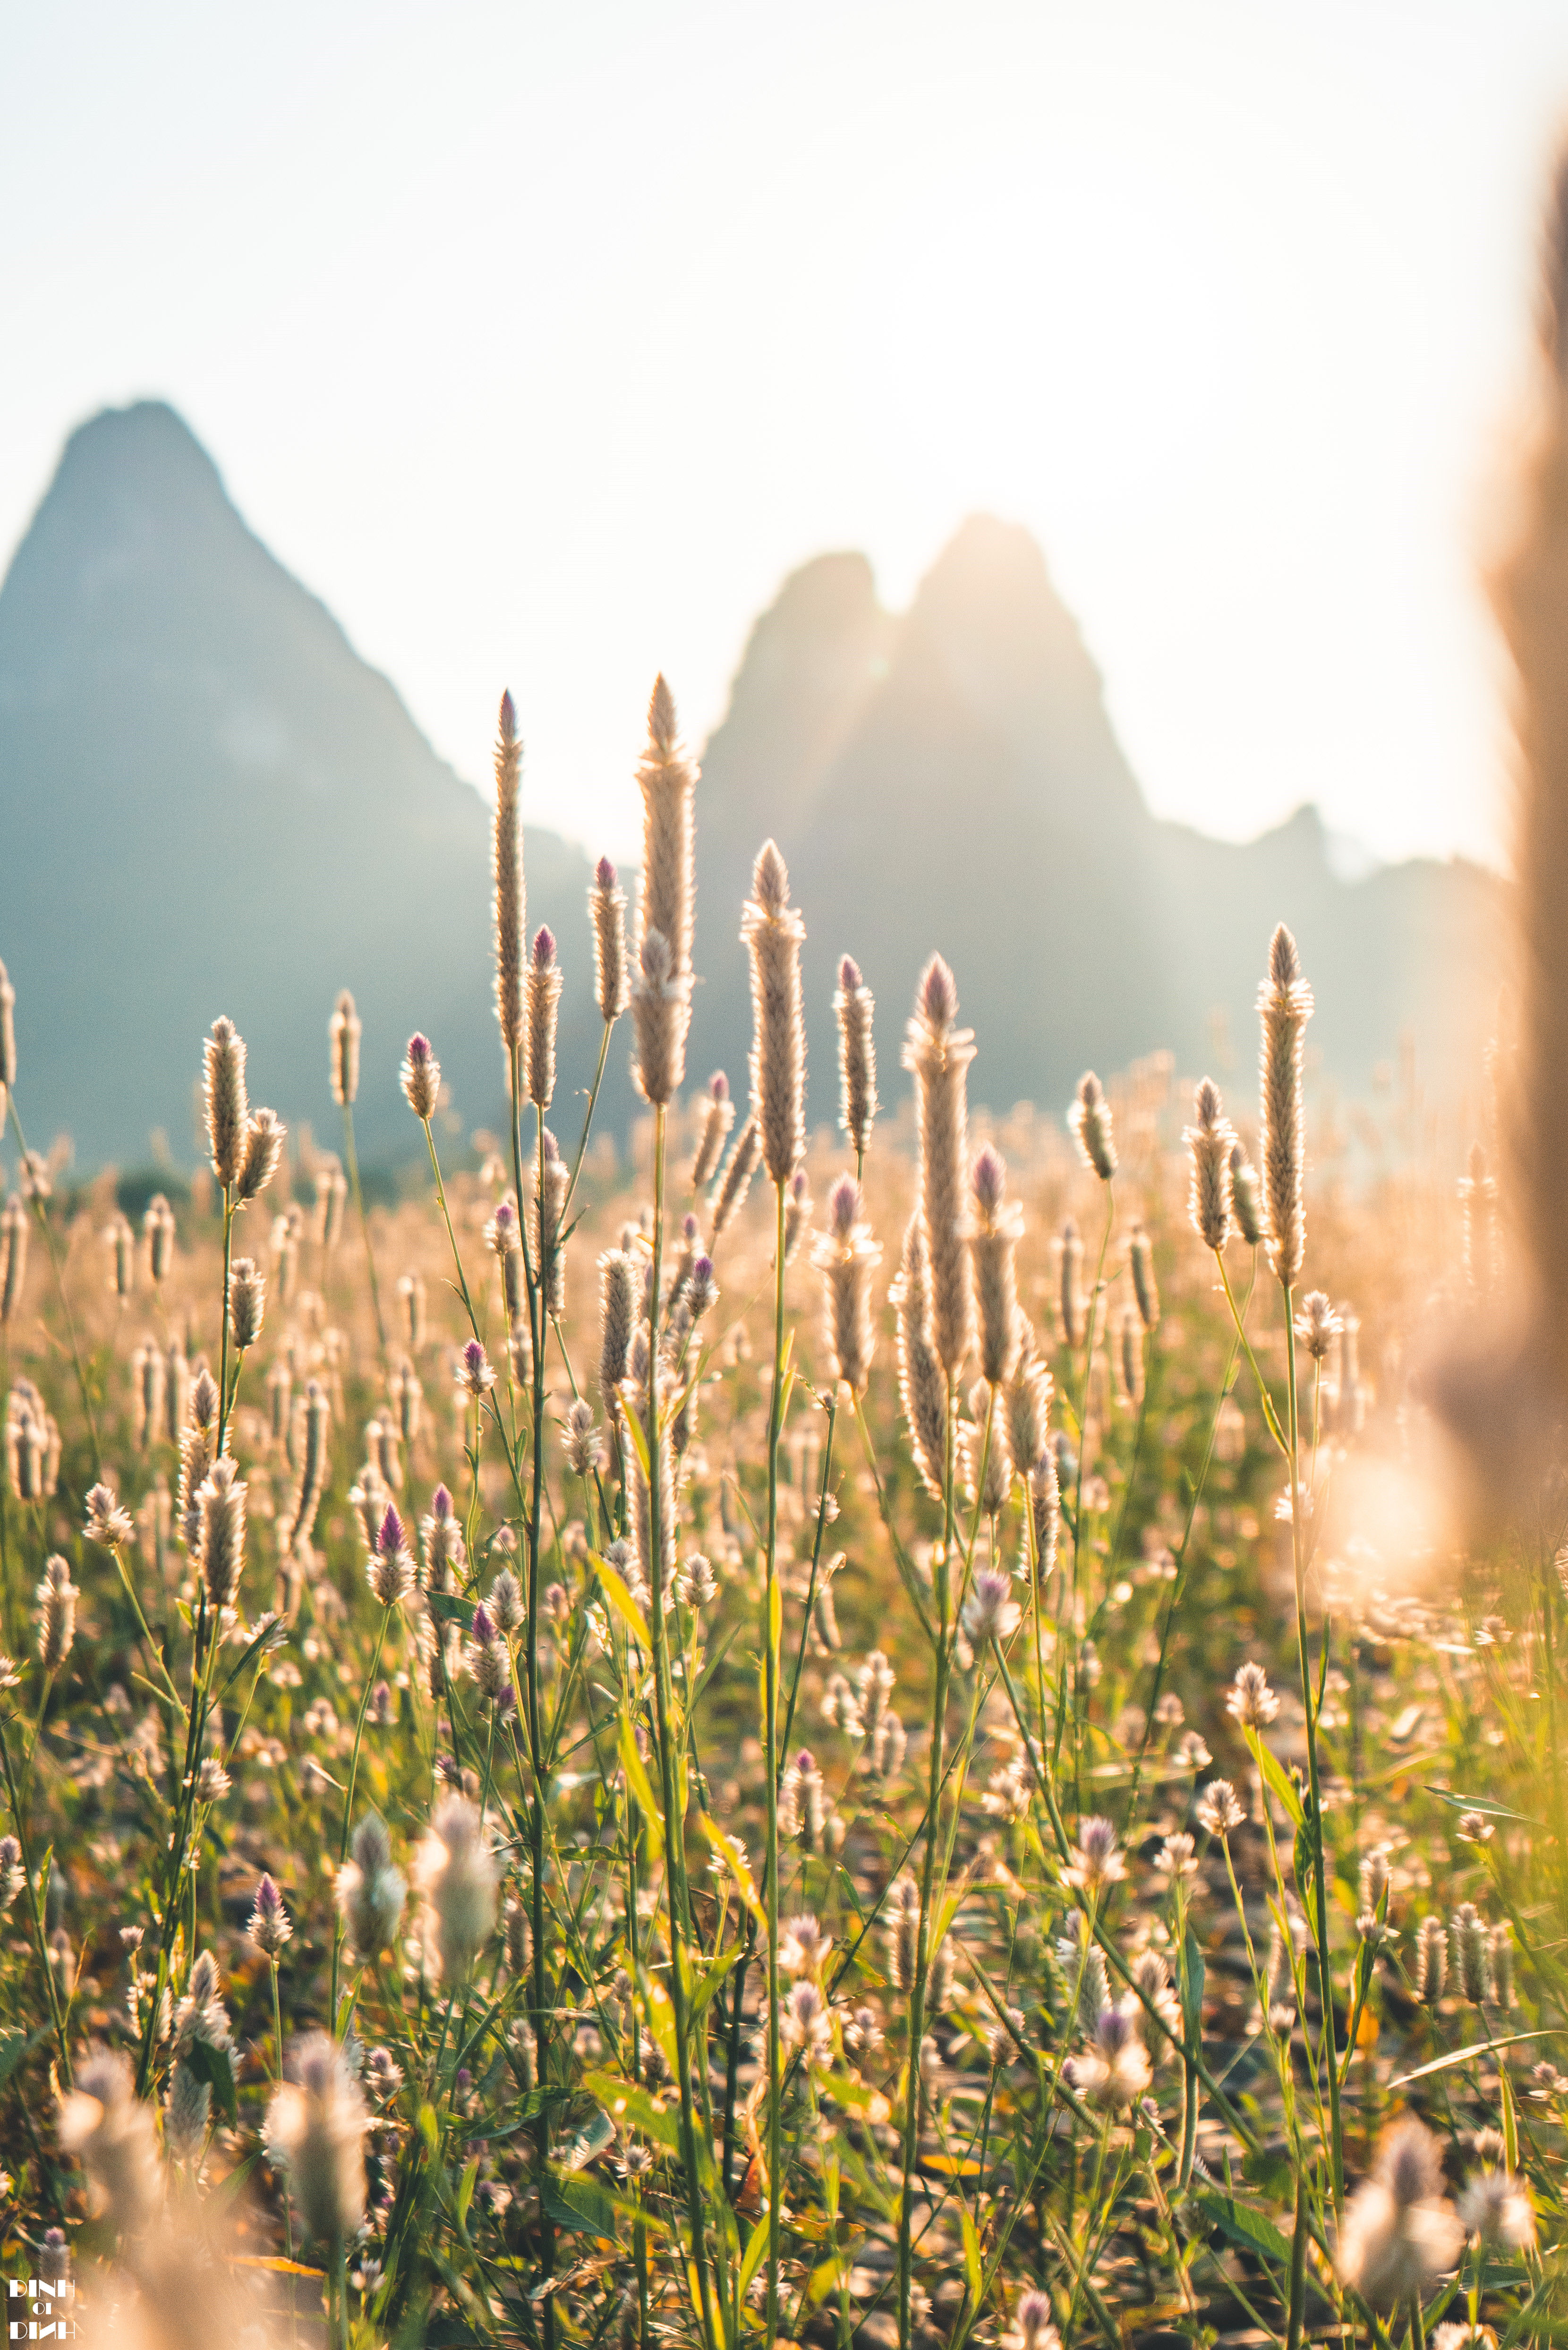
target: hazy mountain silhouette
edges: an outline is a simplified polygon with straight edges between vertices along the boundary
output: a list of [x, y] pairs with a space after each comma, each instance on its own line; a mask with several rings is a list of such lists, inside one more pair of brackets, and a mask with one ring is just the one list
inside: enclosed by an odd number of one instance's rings
[[[504, 1081], [490, 1001], [488, 816], [483, 799], [434, 755], [389, 683], [358, 659], [331, 615], [260, 546], [230, 503], [213, 464], [170, 408], [148, 402], [99, 416], [76, 432], [0, 591], [0, 948], [18, 991], [19, 1103], [34, 1140], [71, 1131], [82, 1166], [142, 1160], [155, 1127], [192, 1163], [192, 1093], [203, 1030], [223, 1010], [248, 1039], [254, 1094], [336, 1146], [325, 1027], [337, 989], [353, 987], [366, 1024], [360, 1147], [367, 1159], [410, 1159], [418, 1148], [394, 1072], [413, 1027], [433, 1035], [464, 1128], [500, 1119]], [[877, 994], [884, 1094], [901, 1094], [896, 1050], [920, 964], [933, 947], [949, 955], [981, 1047], [973, 1091], [997, 1109], [1026, 1096], [1059, 1110], [1085, 1065], [1109, 1071], [1161, 1045], [1195, 1067], [1219, 1006], [1243, 1039], [1272, 925], [1295, 926], [1321, 1006], [1312, 1033], [1329, 1069], [1356, 1090], [1408, 1029], [1449, 1068], [1490, 1027], [1486, 941], [1500, 888], [1478, 868], [1417, 861], [1345, 883], [1314, 811], [1241, 847], [1151, 817], [1106, 717], [1099, 676], [1027, 533], [981, 517], [959, 532], [899, 619], [882, 612], [862, 556], [826, 556], [792, 577], [754, 629], [699, 785], [698, 990], [689, 1065], [693, 1086], [721, 1065], [743, 1094], [750, 1022], [738, 922], [754, 852], [770, 832], [781, 842], [806, 920], [813, 1124], [836, 1115], [831, 997], [840, 954], [855, 952]], [[580, 1082], [597, 1049], [582, 852], [548, 832], [528, 833], [529, 918], [565, 931], [562, 1068]], [[607, 1080], [606, 1125], [623, 1133], [633, 1104], [619, 1038]], [[573, 1131], [577, 1105], [558, 1098], [556, 1126]]]
[[[360, 660], [332, 616], [255, 540], [230, 502], [213, 463], [170, 408], [148, 402], [99, 415], [75, 432], [0, 592], [0, 764], [5, 813], [0, 869], [0, 950], [18, 993], [19, 1106], [32, 1142], [71, 1132], [80, 1165], [145, 1160], [150, 1129], [163, 1128], [177, 1162], [193, 1164], [192, 1094], [204, 1029], [218, 1012], [230, 1014], [247, 1041], [253, 1097], [341, 1143], [327, 1086], [327, 1022], [337, 989], [352, 987], [365, 1024], [359, 1148], [367, 1159], [413, 1159], [421, 1142], [395, 1081], [404, 1041], [417, 1026], [431, 1034], [465, 1128], [501, 1116], [505, 1076], [490, 999], [488, 812], [477, 794], [434, 755], [389, 681]], [[586, 940], [587, 859], [554, 833], [527, 835], [530, 920], [582, 924], [583, 951], [567, 954], [562, 1066], [590, 1070], [598, 1038]], [[623, 1060], [610, 1080], [618, 1118], [630, 1108]]]
[[1310, 1035], [1328, 1074], [1358, 1093], [1407, 1032], [1450, 1076], [1490, 1034], [1496, 993], [1488, 983], [1501, 885], [1477, 866], [1416, 859], [1349, 882], [1337, 877], [1327, 835], [1311, 807], [1253, 843], [1229, 846], [1150, 816], [1109, 723], [1099, 674], [1025, 530], [980, 516], [961, 527], [898, 620], [877, 609], [870, 568], [859, 556], [825, 556], [794, 574], [753, 631], [725, 718], [709, 743], [698, 799], [702, 865], [696, 964], [709, 981], [700, 1003], [693, 1052], [742, 1078], [750, 1015], [735, 982], [745, 966], [735, 918], [756, 848], [771, 831], [784, 850], [809, 933], [805, 959], [814, 1122], [836, 1115], [831, 1000], [839, 956], [852, 951], [877, 996], [878, 1048], [889, 1091], [919, 969], [933, 947], [949, 956], [981, 1048], [971, 1091], [997, 1110], [1029, 1097], [1059, 1113], [1085, 1066], [1110, 1072], [1158, 1046], [1173, 1047], [1184, 1070], [1208, 1063], [1216, 1010], [1249, 1060], [1252, 1007], [1272, 926], [1285, 919], [1296, 931], [1320, 1007]]

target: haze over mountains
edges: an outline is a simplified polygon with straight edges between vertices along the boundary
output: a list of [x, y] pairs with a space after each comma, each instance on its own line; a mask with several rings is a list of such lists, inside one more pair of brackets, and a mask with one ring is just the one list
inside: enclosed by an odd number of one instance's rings
[[[421, 1026], [434, 1038], [464, 1129], [501, 1119], [504, 1079], [490, 1000], [488, 809], [425, 743], [390, 684], [359, 660], [326, 608], [271, 557], [232, 507], [212, 462], [170, 408], [151, 402], [99, 416], [76, 432], [0, 591], [0, 950], [18, 991], [19, 1105], [34, 1142], [69, 1130], [81, 1165], [143, 1163], [157, 1128], [181, 1166], [193, 1163], [192, 1090], [204, 1027], [226, 1010], [248, 1039], [254, 1095], [335, 1144], [325, 1024], [337, 988], [353, 987], [366, 1026], [359, 1139], [366, 1159], [407, 1160], [417, 1143], [394, 1076], [407, 1034]], [[1319, 996], [1312, 1035], [1334, 1076], [1356, 1092], [1406, 1030], [1451, 1068], [1490, 1025], [1490, 936], [1501, 890], [1480, 868], [1418, 860], [1345, 881], [1312, 810], [1253, 844], [1226, 845], [1151, 817], [1108, 723], [1099, 677], [1027, 534], [977, 517], [946, 548], [901, 619], [882, 612], [862, 556], [827, 555], [793, 575], [755, 628], [699, 784], [698, 989], [688, 1069], [694, 1085], [721, 1065], [743, 1094], [750, 1017], [738, 921], [756, 847], [776, 836], [805, 917], [813, 1124], [836, 1114], [831, 999], [838, 957], [853, 951], [877, 993], [884, 1095], [898, 1097], [897, 1045], [920, 963], [934, 946], [949, 955], [981, 1047], [972, 1091], [999, 1109], [1026, 1096], [1059, 1111], [1083, 1066], [1110, 1071], [1162, 1045], [1188, 1069], [1205, 1060], [1216, 1007], [1243, 1041], [1271, 927], [1291, 920]], [[566, 974], [556, 1128], [570, 1135], [597, 1048], [583, 850], [529, 827], [528, 920], [556, 928]], [[625, 1036], [612, 1047], [606, 1120], [621, 1132], [632, 1110]]]

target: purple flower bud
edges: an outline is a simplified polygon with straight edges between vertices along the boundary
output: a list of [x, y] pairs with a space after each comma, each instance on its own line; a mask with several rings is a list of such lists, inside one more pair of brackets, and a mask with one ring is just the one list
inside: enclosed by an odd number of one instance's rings
[[726, 1074], [722, 1071], [716, 1071], [711, 1078], [708, 1089], [711, 1098], [716, 1102], [722, 1102], [729, 1097], [730, 1090]]
[[615, 888], [618, 879], [616, 865], [607, 857], [600, 857], [596, 867], [596, 882], [601, 890], [609, 891]]
[[701, 1229], [697, 1216], [689, 1212], [682, 1220], [682, 1232], [684, 1239], [691, 1243], [698, 1237]]
[[836, 1180], [829, 1194], [829, 1212], [834, 1233], [841, 1240], [847, 1239], [855, 1222], [859, 1204], [859, 1188], [853, 1176], [846, 1172]]
[[956, 1016], [958, 1008], [956, 988], [951, 971], [939, 954], [933, 957], [925, 974], [921, 989], [921, 1010], [929, 1024], [937, 1028], [948, 1027]]
[[443, 1484], [438, 1484], [431, 1497], [431, 1515], [438, 1520], [451, 1519], [454, 1513], [453, 1499], [449, 1490]]
[[472, 1625], [472, 1638], [477, 1644], [487, 1645], [494, 1641], [497, 1636], [490, 1616], [483, 1603], [476, 1607]]
[[858, 966], [852, 957], [846, 955], [841, 962], [839, 975], [840, 987], [846, 994], [854, 993], [863, 985], [862, 975]]
[[503, 739], [509, 743], [515, 741], [517, 733], [516, 711], [509, 689], [504, 691], [500, 707], [499, 721], [500, 730]]
[[407, 1047], [407, 1058], [415, 1068], [429, 1062], [432, 1055], [432, 1048], [429, 1039], [418, 1032], [410, 1038]]
[[382, 1555], [390, 1557], [403, 1547], [405, 1540], [404, 1530], [396, 1508], [389, 1504], [377, 1538], [377, 1549]]
[[550, 1129], [545, 1128], [542, 1137], [544, 1154], [546, 1163], [556, 1163], [560, 1156], [558, 1143]]
[[547, 967], [555, 962], [556, 949], [556, 943], [553, 934], [547, 926], [542, 926], [535, 936], [533, 948], [533, 959], [535, 965], [542, 968]]
[[1005, 1180], [1004, 1164], [993, 1146], [988, 1142], [981, 1149], [975, 1160], [972, 1174], [972, 1185], [977, 1201], [984, 1211], [992, 1213], [1002, 1200]]

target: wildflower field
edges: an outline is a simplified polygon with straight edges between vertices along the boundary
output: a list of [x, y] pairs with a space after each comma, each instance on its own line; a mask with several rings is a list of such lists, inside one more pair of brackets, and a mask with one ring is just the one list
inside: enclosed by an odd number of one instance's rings
[[594, 1073], [556, 1071], [556, 941], [526, 934], [512, 706], [497, 748], [495, 989], [513, 1129], [459, 1173], [439, 1165], [437, 1049], [415, 1036], [402, 1066], [424, 1195], [365, 1215], [353, 1163], [360, 1027], [348, 994], [332, 1013], [321, 1084], [343, 1109], [345, 1151], [298, 1164], [226, 1019], [203, 1046], [210, 1169], [177, 1214], [161, 1195], [131, 1223], [109, 1179], [67, 1200], [24, 1141], [8, 987], [3, 1062], [20, 1164], [2, 1229], [5, 1435], [0, 2110], [7, 2272], [70, 2287], [74, 2322], [108, 2338], [437, 2343], [1063, 2343], [1547, 2340], [1563, 2331], [1564, 1842], [1560, 1741], [1568, 1490], [1549, 1479], [1521, 1531], [1461, 1555], [1429, 1520], [1406, 1353], [1439, 1284], [1450, 1315], [1484, 1305], [1501, 1248], [1483, 1136], [1458, 1188], [1410, 1139], [1409, 1100], [1365, 1124], [1359, 1188], [1303, 1091], [1312, 993], [1288, 931], [1261, 943], [1262, 1090], [1179, 1087], [1166, 1060], [1080, 1088], [1066, 1129], [1029, 1110], [971, 1134], [958, 983], [933, 957], [906, 1028], [913, 1115], [879, 1108], [868, 983], [843, 963], [836, 1126], [808, 1145], [798, 961], [803, 922], [771, 842], [739, 920], [755, 976], [749, 1104], [687, 1081], [694, 781], [660, 681], [642, 772], [648, 830], [636, 923], [607, 864], [588, 908], [606, 1053], [630, 1047], [649, 1108], [629, 1189], [590, 1148]]
[[[587, 908], [525, 908], [516, 717], [504, 700], [496, 754], [493, 940], [471, 940], [476, 1003], [491, 972], [510, 1121], [444, 1168], [439, 1039], [365, 1037], [349, 994], [323, 1008], [322, 1114], [342, 1117], [340, 1153], [286, 1136], [221, 1003], [201, 1049], [208, 1161], [177, 1203], [79, 1187], [27, 1141], [12, 987], [0, 972], [0, 1073], [16, 1184], [0, 1212], [0, 2249], [16, 2327], [136, 2345], [867, 2345], [867, 2350], [1338, 2342], [1436, 2350], [1568, 2339], [1568, 1842], [1562, 1734], [1568, 1619], [1563, 1139], [1568, 1136], [1568, 720], [1558, 712], [1568, 599], [1568, 412], [1559, 300], [1545, 336], [1551, 385], [1520, 556], [1499, 593], [1521, 681], [1521, 1003], [1487, 1072], [1439, 1073], [1457, 1116], [1428, 1117], [1412, 1066], [1350, 1121], [1305, 1083], [1314, 985], [1287, 927], [1259, 941], [1259, 1083], [1147, 1064], [1081, 1084], [1069, 1111], [981, 1116], [985, 1055], [940, 952], [881, 1031], [901, 1065], [877, 1071], [872, 972], [840, 966], [837, 1071], [805, 1071], [799, 951], [807, 921], [772, 841], [734, 917], [753, 967], [752, 1066], [731, 1083], [690, 1066], [695, 779], [662, 679], [650, 701], [636, 906], [601, 862]], [[366, 1211], [352, 1131], [362, 1054], [400, 1056], [417, 1185]], [[563, 961], [592, 958], [603, 1028], [597, 1069], [555, 1066]], [[593, 1133], [604, 1068], [629, 1051], [645, 1107], [628, 1171]]]

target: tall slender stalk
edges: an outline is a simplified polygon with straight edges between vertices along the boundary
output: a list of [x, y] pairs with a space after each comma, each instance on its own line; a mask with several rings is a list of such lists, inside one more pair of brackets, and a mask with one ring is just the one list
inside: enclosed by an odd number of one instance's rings
[[771, 2345], [778, 2333], [779, 2266], [782, 2245], [782, 2064], [778, 1955], [779, 1921], [778, 1732], [779, 1634], [780, 1607], [777, 1578], [778, 1459], [783, 1398], [785, 1185], [780, 1180], [775, 1183], [774, 1348], [768, 1430], [767, 1489], [763, 1640], [764, 1677], [764, 1764], [766, 1791], [767, 2028], [768, 2101], [768, 2236], [766, 2303], [767, 2339]]
[[931, 1908], [937, 1849], [949, 1674], [952, 1648], [949, 1635], [950, 1564], [955, 1521], [957, 1382], [950, 1374], [947, 1395], [943, 1543], [935, 1575], [934, 1669], [927, 1808], [914, 1978], [909, 1995], [905, 2099], [901, 2151], [903, 2174], [899, 2201], [897, 2259], [898, 2324], [900, 2350], [909, 2350], [911, 2332], [911, 2229], [920, 2099], [920, 2065], [930, 1948]]
[[1282, 1283], [1287, 1352], [1288, 1450], [1293, 1563], [1300, 1669], [1305, 1724], [1312, 1820], [1313, 1884], [1321, 2017], [1321, 2043], [1327, 2058], [1332, 2189], [1336, 2222], [1342, 2218], [1345, 2189], [1338, 2053], [1336, 2047], [1329, 1934], [1324, 1844], [1318, 1752], [1318, 1724], [1314, 1692], [1305, 1606], [1305, 1567], [1303, 1519], [1305, 1503], [1300, 1482], [1298, 1394], [1293, 1290]]

